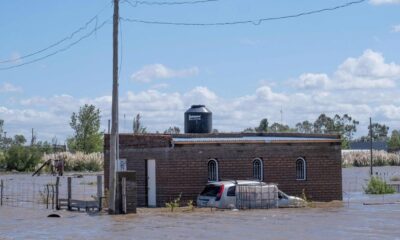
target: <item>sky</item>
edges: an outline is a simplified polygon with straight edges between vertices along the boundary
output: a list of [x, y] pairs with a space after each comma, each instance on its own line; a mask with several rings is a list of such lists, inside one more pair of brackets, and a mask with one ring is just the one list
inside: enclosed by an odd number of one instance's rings
[[[388, 125], [391, 131], [400, 128], [400, 0], [370, 0], [342, 9], [294, 18], [266, 21], [259, 25], [245, 24], [218, 26], [192, 26], [158, 25], [120, 21], [120, 75], [119, 80], [120, 132], [132, 132], [132, 118], [140, 112], [144, 124], [150, 132], [163, 131], [171, 126], [183, 127], [183, 113], [194, 104], [205, 104], [213, 113], [213, 127], [221, 131], [229, 132], [257, 126], [262, 118], [268, 118], [269, 122], [281, 122], [293, 126], [302, 120], [314, 121], [322, 112], [330, 116], [347, 113], [360, 122], [356, 136], [366, 135], [370, 116], [376, 122]], [[101, 130], [107, 131], [107, 123], [111, 113], [112, 69], [112, 6], [109, 0], [65, 1], [44, 0], [40, 1], [0, 1], [0, 119], [4, 119], [7, 135], [23, 134], [29, 139], [32, 127], [38, 140], [50, 140], [55, 137], [62, 143], [74, 133], [69, 125], [71, 114], [85, 104], [93, 104], [101, 110]], [[131, 4], [121, 0], [120, 13], [122, 18], [152, 21], [201, 23], [227, 22], [284, 16], [346, 4], [350, 0], [298, 0], [223, 0], [192, 4], [168, 5], [136, 5], [130, 0]], [[55, 44], [65, 38], [60, 44], [29, 57], [24, 56]], [[86, 24], [86, 28], [72, 33]], [[10, 69], [6, 69], [20, 64], [24, 65]], [[95, 33], [86, 38], [91, 31]]]

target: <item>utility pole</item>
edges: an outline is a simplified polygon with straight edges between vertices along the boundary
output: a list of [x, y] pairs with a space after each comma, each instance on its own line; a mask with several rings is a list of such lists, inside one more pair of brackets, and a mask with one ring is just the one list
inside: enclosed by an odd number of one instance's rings
[[110, 121], [112, 120], [108, 119], [108, 132], [106, 133], [110, 134], [110, 126], [111, 122]]
[[373, 149], [372, 151], [373, 147], [373, 140], [372, 133], [373, 135], [372, 126], [372, 120], [370, 116], [370, 128], [369, 126], [370, 130], [370, 174], [372, 177], [373, 173]]
[[32, 128], [31, 135], [31, 145], [32, 147], [35, 143], [35, 137], [34, 132], [34, 128]]
[[115, 202], [116, 194], [116, 162], [119, 158], [119, 147], [118, 114], [118, 35], [119, 13], [119, 0], [114, 0], [113, 29], [113, 79], [112, 102], [112, 123], [110, 141], [110, 157], [109, 196], [109, 214], [116, 214]]

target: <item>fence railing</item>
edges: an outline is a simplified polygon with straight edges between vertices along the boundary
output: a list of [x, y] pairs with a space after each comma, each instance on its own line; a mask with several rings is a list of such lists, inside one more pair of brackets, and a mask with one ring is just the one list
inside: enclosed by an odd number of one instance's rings
[[81, 208], [86, 209], [90, 206], [91, 210], [95, 208], [101, 210], [103, 194], [102, 192], [103, 186], [102, 176], [89, 175], [85, 176], [68, 176], [60, 177], [48, 176], [32, 177], [28, 175], [17, 175], [8, 175], [0, 176], [0, 206], [47, 209], [59, 209], [65, 207], [68, 209], [75, 207], [79, 210]]

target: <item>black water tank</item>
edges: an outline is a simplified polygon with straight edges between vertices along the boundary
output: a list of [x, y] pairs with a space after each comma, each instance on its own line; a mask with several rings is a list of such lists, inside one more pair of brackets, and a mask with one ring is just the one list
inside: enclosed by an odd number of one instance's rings
[[184, 115], [185, 121], [185, 133], [211, 133], [212, 131], [212, 112], [203, 105], [192, 105], [191, 108], [186, 111]]

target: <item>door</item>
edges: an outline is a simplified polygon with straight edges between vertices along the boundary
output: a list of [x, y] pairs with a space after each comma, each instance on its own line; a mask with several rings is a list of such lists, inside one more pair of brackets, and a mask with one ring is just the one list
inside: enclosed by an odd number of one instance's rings
[[156, 207], [156, 163], [154, 159], [151, 159], [147, 160], [147, 189], [148, 203], [148, 207]]

